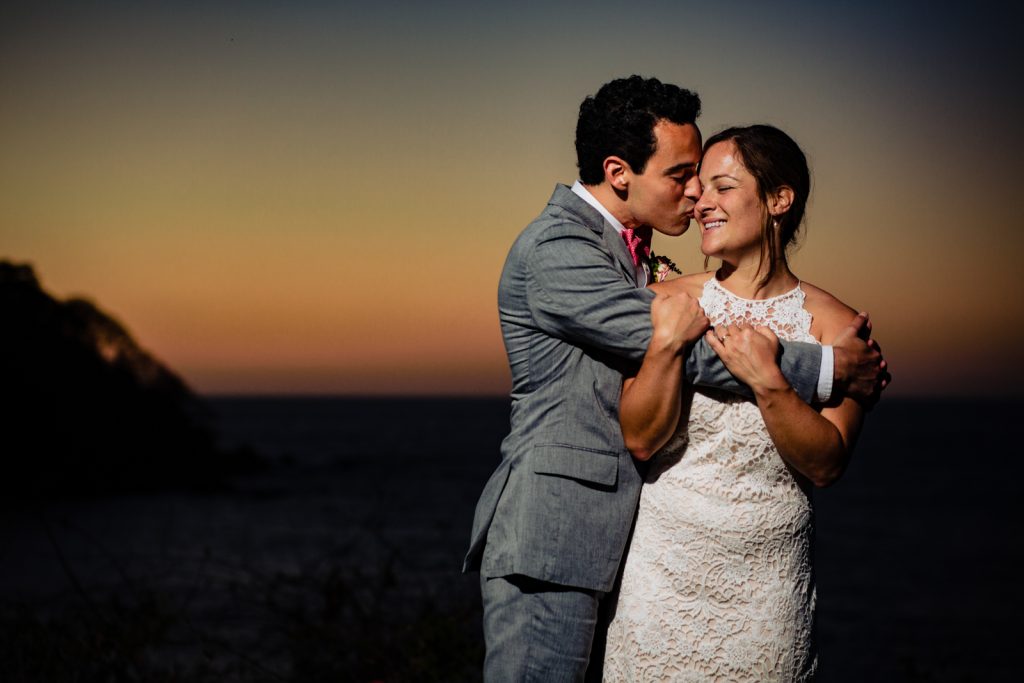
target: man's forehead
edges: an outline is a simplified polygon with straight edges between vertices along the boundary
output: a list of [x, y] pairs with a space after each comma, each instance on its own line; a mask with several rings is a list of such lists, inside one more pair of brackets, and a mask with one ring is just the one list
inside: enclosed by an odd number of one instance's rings
[[701, 135], [695, 124], [676, 124], [662, 120], [658, 123], [654, 129], [656, 143], [655, 148], [655, 153], [662, 152], [677, 154], [700, 155], [701, 147]]
[[652, 158], [663, 174], [670, 174], [682, 171], [695, 169], [700, 162], [702, 152], [699, 133], [693, 124], [685, 124], [690, 130], [683, 131], [678, 126], [673, 132], [663, 131], [662, 135], [658, 135], [658, 143]]

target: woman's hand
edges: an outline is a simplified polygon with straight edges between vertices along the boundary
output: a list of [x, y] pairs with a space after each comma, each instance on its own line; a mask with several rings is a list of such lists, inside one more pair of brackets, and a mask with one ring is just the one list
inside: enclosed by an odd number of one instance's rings
[[697, 300], [685, 292], [671, 294], [657, 294], [651, 305], [651, 318], [653, 329], [651, 345], [653, 349], [676, 353], [682, 353], [687, 346], [691, 345], [708, 329], [710, 322]]
[[778, 358], [780, 346], [778, 338], [770, 328], [743, 324], [732, 324], [709, 330], [705, 336], [709, 344], [722, 360], [726, 367], [737, 379], [751, 387], [756, 395], [769, 391], [789, 388], [788, 382], [782, 374], [778, 364]]

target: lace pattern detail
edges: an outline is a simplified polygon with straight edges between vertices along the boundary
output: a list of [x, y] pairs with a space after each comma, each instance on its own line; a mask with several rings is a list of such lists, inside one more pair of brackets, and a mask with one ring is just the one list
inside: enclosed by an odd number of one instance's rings
[[[809, 484], [785, 464], [771, 440], [756, 403], [721, 392], [702, 390], [692, 395], [677, 432], [652, 461], [641, 496], [637, 522], [626, 561], [615, 613], [609, 628], [604, 671], [604, 681], [802, 681], [812, 679], [817, 666], [812, 640], [815, 599], [811, 551], [813, 516]], [[736, 321], [768, 326], [782, 339], [816, 342], [810, 333], [811, 315], [803, 308], [805, 296], [799, 286], [784, 294], [764, 300], [748, 300], [732, 295], [713, 278], [705, 284], [700, 304], [715, 325]]]

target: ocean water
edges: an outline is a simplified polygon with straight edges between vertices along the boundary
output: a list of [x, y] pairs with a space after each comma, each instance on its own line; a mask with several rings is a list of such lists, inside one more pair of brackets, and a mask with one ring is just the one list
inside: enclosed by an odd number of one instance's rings
[[[251, 445], [272, 461], [268, 470], [236, 479], [227, 490], [203, 493], [177, 492], [58, 502], [5, 512], [0, 527], [0, 601], [44, 614], [60, 614], [66, 604], [145, 591], [168, 603], [201, 635], [199, 646], [180, 634], [160, 642], [159, 655], [186, 669], [194, 657], [205, 657], [237, 680], [264, 680], [254, 670], [300, 681], [302, 665], [356, 673], [336, 680], [369, 680], [388, 663], [366, 661], [368, 649], [358, 630], [376, 628], [397, 652], [410, 605], [429, 605], [429, 627], [441, 644], [428, 644], [435, 657], [430, 680], [475, 680], [479, 646], [477, 579], [459, 574], [477, 495], [498, 461], [498, 446], [509, 425], [506, 399], [219, 398], [211, 398], [226, 445]], [[870, 414], [851, 467], [839, 484], [816, 493], [818, 617], [821, 681], [1016, 681], [1016, 656], [1022, 608], [1019, 491], [1024, 467], [1015, 433], [1024, 402], [886, 399]], [[345, 636], [331, 662], [294, 654], [296, 644]], [[242, 646], [251, 665], [228, 666]], [[347, 603], [335, 597], [340, 585], [354, 597]], [[325, 635], [307, 630], [326, 624], [334, 630]], [[381, 622], [381, 614], [405, 616]]]

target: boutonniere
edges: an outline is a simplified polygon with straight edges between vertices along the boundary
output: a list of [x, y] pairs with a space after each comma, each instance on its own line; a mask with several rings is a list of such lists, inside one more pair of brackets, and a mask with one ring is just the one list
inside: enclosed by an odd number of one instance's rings
[[678, 274], [683, 274], [672, 260], [665, 256], [657, 255], [651, 252], [648, 261], [650, 271], [655, 282], [662, 282], [666, 280], [670, 272], [674, 272]]

